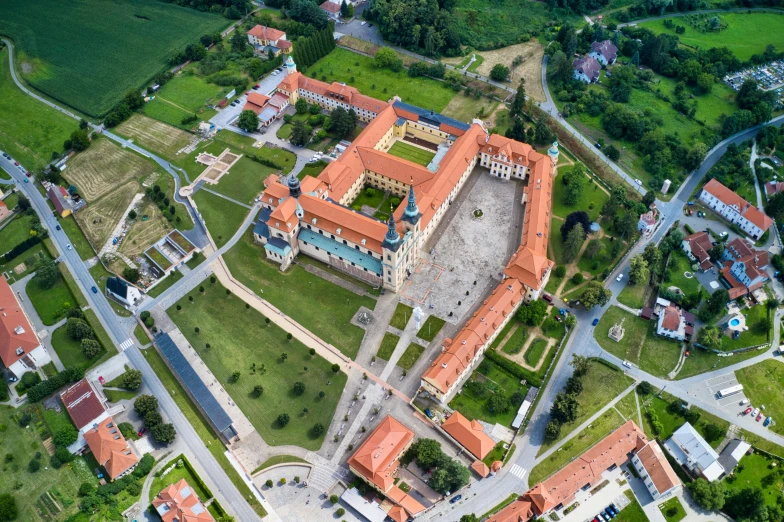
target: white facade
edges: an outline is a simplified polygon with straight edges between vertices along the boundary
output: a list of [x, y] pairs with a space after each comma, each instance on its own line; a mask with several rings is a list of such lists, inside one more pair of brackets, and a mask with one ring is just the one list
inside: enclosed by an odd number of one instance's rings
[[728, 205], [723, 202], [712, 194], [703, 189], [700, 193], [699, 199], [704, 202], [715, 212], [731, 223], [735, 224], [745, 233], [751, 237], [758, 239], [765, 231], [744, 217], [741, 213], [744, 209], [740, 209], [735, 205]]
[[494, 156], [482, 151], [480, 154], [480, 166], [490, 169], [490, 174], [497, 177], [508, 180], [514, 178], [524, 180], [528, 169], [524, 165], [513, 162], [512, 158], [507, 157], [504, 152], [500, 152]]
[[32, 371], [51, 362], [51, 358], [45, 348], [41, 344], [37, 348], [26, 354], [26, 358], [30, 359], [34, 366], [32, 367], [25, 363], [25, 357], [18, 360], [9, 367], [8, 368], [12, 373], [18, 377], [20, 377], [27, 372]]

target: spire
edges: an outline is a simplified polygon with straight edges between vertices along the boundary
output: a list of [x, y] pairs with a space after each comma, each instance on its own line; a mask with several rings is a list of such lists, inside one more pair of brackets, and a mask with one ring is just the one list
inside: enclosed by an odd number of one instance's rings
[[404, 212], [404, 215], [408, 217], [415, 218], [419, 215], [419, 211], [416, 202], [416, 198], [413, 185], [412, 183], [408, 195], [408, 202]]
[[287, 185], [289, 189], [289, 193], [291, 197], [298, 198], [301, 194], [300, 182], [296, 175], [292, 174], [288, 176]]
[[395, 245], [400, 241], [400, 237], [397, 231], [394, 215], [391, 214], [388, 223], [388, 230], [385, 236], [384, 242], [390, 245]]

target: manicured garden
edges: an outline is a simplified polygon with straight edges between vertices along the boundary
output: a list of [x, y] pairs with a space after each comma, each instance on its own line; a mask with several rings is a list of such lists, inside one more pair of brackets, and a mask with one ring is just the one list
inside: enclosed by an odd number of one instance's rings
[[71, 292], [62, 276], [59, 276], [53, 286], [47, 288], [43, 288], [35, 277], [27, 282], [25, 290], [41, 321], [45, 325], [52, 325], [56, 323], [65, 316], [65, 312], [70, 308], [76, 305], [75, 298]]
[[580, 196], [575, 203], [570, 205], [566, 203], [565, 198], [566, 186], [563, 182], [565, 176], [574, 169], [574, 166], [558, 167], [558, 175], [553, 185], [552, 213], [560, 217], [565, 218], [569, 214], [576, 211], [583, 211], [587, 212], [591, 221], [596, 221], [602, 208], [609, 198], [609, 196], [590, 176], [586, 175], [584, 186]]
[[[507, 354], [513, 355], [520, 353], [529, 335], [528, 329], [515, 319], [509, 322], [513, 325], [517, 323], [518, 328], [511, 334], [501, 348], [501, 351]], [[499, 340], [501, 337], [499, 334]]]
[[390, 321], [390, 326], [391, 326], [400, 330], [404, 330], [408, 321], [412, 319], [413, 310], [411, 307], [401, 303], [398, 303], [394, 313]]
[[527, 364], [534, 367], [536, 366], [541, 358], [548, 343], [546, 339], [538, 338], [532, 341], [525, 353], [524, 358]]
[[405, 370], [411, 369], [416, 362], [424, 351], [424, 347], [418, 344], [414, 343], [410, 343], [406, 350], [400, 358], [397, 363], [397, 365]]
[[396, 141], [387, 152], [391, 155], [399, 157], [426, 167], [435, 156], [435, 153], [409, 144], [402, 141]]
[[278, 265], [267, 261], [262, 247], [254, 244], [251, 233], [246, 233], [234, 247], [223, 256], [233, 276], [261, 297], [322, 339], [333, 345], [349, 357], [355, 358], [364, 335], [363, 329], [350, 323], [361, 305], [371, 310], [375, 308], [376, 301], [369, 297], [359, 296], [311, 273], [296, 265], [291, 266], [285, 273], [281, 273]]
[[432, 341], [444, 325], [446, 321], [434, 315], [430, 315], [426, 320], [416, 335], [419, 338], [426, 341]]
[[232, 166], [228, 173], [222, 177], [217, 185], [213, 186], [209, 186], [210, 189], [236, 200], [248, 204], [252, 204], [254, 199], [265, 190], [264, 181], [271, 173], [276, 172], [276, 169], [261, 164], [243, 156], [239, 161]]
[[[284, 331], [274, 324], [267, 323], [257, 311], [250, 309], [236, 296], [228, 295], [221, 284], [204, 281], [204, 293], [197, 288], [177, 302], [181, 310], [171, 307], [167, 312], [221, 384], [247, 416], [268, 445], [294, 444], [313, 450], [320, 448], [346, 381], [346, 375], [339, 371], [334, 373], [329, 362], [317, 355], [310, 355], [309, 350], [296, 339], [288, 339]], [[277, 420], [282, 413], [290, 417], [284, 426]], [[305, 384], [301, 391], [294, 386], [297, 381]], [[320, 433], [316, 425], [322, 425]]]

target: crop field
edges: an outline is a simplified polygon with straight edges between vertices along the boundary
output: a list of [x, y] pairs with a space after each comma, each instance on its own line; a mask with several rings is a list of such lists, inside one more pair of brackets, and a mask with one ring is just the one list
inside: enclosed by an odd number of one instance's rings
[[95, 250], [99, 251], [104, 244], [109, 238], [124, 212], [139, 189], [138, 183], [134, 181], [129, 181], [119, 187], [115, 187], [113, 192], [95, 203], [89, 204], [74, 215], [77, 222]]
[[91, 203], [96, 201], [107, 193], [115, 190], [117, 186], [149, 174], [154, 170], [153, 164], [131, 152], [125, 150], [107, 139], [99, 139], [88, 150], [77, 155], [69, 161], [68, 166], [63, 174], [67, 181], [77, 187], [81, 196]]
[[0, 5], [0, 33], [12, 38], [19, 51], [18, 64], [24, 78], [29, 84], [51, 97], [92, 116], [99, 116], [111, 109], [127, 90], [139, 88], [167, 66], [167, 59], [174, 51], [183, 49], [187, 44], [196, 42], [201, 35], [219, 31], [228, 25], [229, 21], [217, 14], [206, 13], [154, 0], [78, 0], [67, 2], [52, 0], [5, 0]]
[[179, 150], [188, 145], [191, 139], [191, 135], [184, 131], [140, 114], [133, 114], [131, 118], [124, 122], [115, 129], [117, 133], [132, 139], [138, 144], [167, 158], [174, 158]]
[[[727, 24], [727, 28], [717, 32], [702, 32], [689, 25], [685, 18], [677, 18], [673, 19], [676, 25], [685, 26], [686, 30], [684, 34], [677, 35], [682, 45], [706, 50], [712, 47], [728, 47], [740, 61], [746, 61], [754, 54], [759, 54], [763, 53], [767, 45], [772, 44], [779, 50], [784, 49], [784, 16], [767, 12], [765, 13], [733, 13], [719, 14], [719, 18]], [[664, 27], [664, 19], [638, 24], [652, 31], [657, 34], [664, 33], [675, 35], [675, 31]]]
[[402, 141], [396, 141], [387, 152], [391, 155], [399, 157], [423, 166], [427, 166], [435, 155], [434, 153], [409, 144]]
[[53, 152], [61, 152], [63, 143], [77, 127], [77, 123], [70, 118], [24, 94], [12, 81], [8, 57], [8, 50], [1, 50], [0, 55], [0, 149], [8, 153], [29, 170], [43, 168], [50, 160]]
[[[124, 254], [132, 259], [141, 253], [171, 230], [171, 228], [158, 207], [149, 198], [145, 198], [138, 213], [138, 218], [130, 228], [119, 249], [120, 253]], [[143, 216], [147, 216], [147, 220], [142, 220]]]

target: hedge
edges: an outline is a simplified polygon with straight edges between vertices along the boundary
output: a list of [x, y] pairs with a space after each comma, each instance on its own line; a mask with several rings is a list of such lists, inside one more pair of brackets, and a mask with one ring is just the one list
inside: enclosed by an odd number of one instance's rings
[[8, 262], [10, 261], [31, 248], [41, 242], [40, 237], [36, 236], [32, 236], [18, 244], [10, 250], [4, 254], [4, 262]]
[[487, 350], [484, 356], [496, 364], [519, 379], [524, 379], [531, 385], [537, 387], [541, 387], [541, 378], [537, 374], [526, 369], [514, 362], [499, 354], [494, 350]]
[[613, 370], [618, 371], [622, 371], [621, 368], [614, 364], [602, 358], [596, 357], [589, 357], [589, 360], [603, 365]]
[[45, 398], [60, 388], [68, 384], [76, 382], [80, 380], [84, 377], [84, 369], [80, 367], [70, 367], [50, 378], [32, 387], [27, 390], [27, 397], [30, 402], [36, 402]]
[[220, 517], [225, 517], [228, 515], [224, 509], [219, 502], [215, 499], [214, 498], [210, 505], [212, 507], [214, 507]]
[[[185, 455], [183, 453], [179, 458], [174, 460], [182, 460], [185, 466], [191, 474], [194, 479], [197, 483], [210, 498], [214, 496], [211, 491], [199, 475], [198, 475]], [[202, 499], [203, 502], [209, 499]]]
[[695, 232], [693, 228], [689, 225], [688, 224], [684, 224], [684, 229], [690, 234], [694, 234]]
[[251, 153], [245, 153], [245, 156], [254, 161], [274, 169], [283, 170], [283, 166], [273, 161], [266, 158], [261, 157]]

